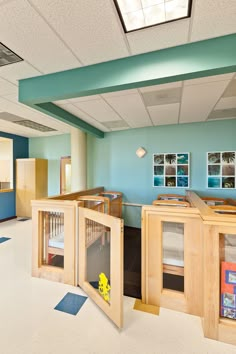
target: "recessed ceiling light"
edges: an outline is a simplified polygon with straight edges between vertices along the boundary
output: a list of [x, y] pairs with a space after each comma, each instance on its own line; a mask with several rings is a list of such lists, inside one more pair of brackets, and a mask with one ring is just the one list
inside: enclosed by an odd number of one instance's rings
[[0, 115], [0, 120], [2, 120], [16, 124], [32, 129], [37, 130], [44, 133], [45, 132], [46, 132], [56, 131], [56, 129], [38, 123], [21, 117], [7, 112], [1, 112]]
[[125, 32], [129, 32], [165, 23], [174, 21], [185, 18], [190, 17], [191, 13], [191, 6], [192, 0], [114, 0], [120, 18]]
[[4, 66], [10, 64], [12, 64], [24, 60], [16, 54], [7, 47], [1, 43], [0, 44], [0, 66]]
[[40, 124], [30, 120], [21, 120], [19, 121], [14, 121], [13, 123], [26, 127], [32, 129], [45, 133], [43, 132], [49, 132], [56, 131], [56, 129]]

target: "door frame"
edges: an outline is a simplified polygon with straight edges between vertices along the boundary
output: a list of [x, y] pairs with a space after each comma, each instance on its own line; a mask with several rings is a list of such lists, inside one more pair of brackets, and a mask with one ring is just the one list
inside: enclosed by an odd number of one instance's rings
[[65, 184], [65, 177], [65, 168], [64, 168], [67, 161], [70, 161], [71, 164], [71, 156], [65, 156], [60, 158], [60, 194], [63, 194], [63, 180]]

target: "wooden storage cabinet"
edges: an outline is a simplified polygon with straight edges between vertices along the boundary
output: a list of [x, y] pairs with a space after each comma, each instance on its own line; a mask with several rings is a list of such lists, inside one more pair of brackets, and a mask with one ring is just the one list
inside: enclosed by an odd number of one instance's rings
[[45, 159], [40, 159], [31, 158], [27, 159], [17, 159], [16, 162], [16, 216], [32, 217], [31, 200], [47, 197], [48, 191], [48, 161]]

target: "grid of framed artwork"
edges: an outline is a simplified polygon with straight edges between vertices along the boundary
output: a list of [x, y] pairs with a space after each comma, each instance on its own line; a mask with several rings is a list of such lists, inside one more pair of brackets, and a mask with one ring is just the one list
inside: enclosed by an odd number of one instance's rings
[[227, 189], [231, 189], [235, 188], [235, 171], [236, 167], [235, 162], [235, 157], [236, 151], [223, 151], [221, 152], [207, 152], [207, 188], [219, 189], [220, 188]]
[[190, 153], [155, 153], [153, 156], [153, 186], [156, 187], [181, 188], [189, 188], [190, 180]]

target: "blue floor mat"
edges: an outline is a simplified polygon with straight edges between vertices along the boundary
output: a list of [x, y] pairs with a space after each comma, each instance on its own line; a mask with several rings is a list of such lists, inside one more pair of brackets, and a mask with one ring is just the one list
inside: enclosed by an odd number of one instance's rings
[[83, 305], [87, 298], [87, 297], [75, 294], [68, 292], [64, 297], [57, 305], [54, 309], [60, 311], [73, 315], [76, 315], [79, 311]]
[[4, 237], [0, 237], [0, 243], [2, 243], [11, 239], [12, 238]]

